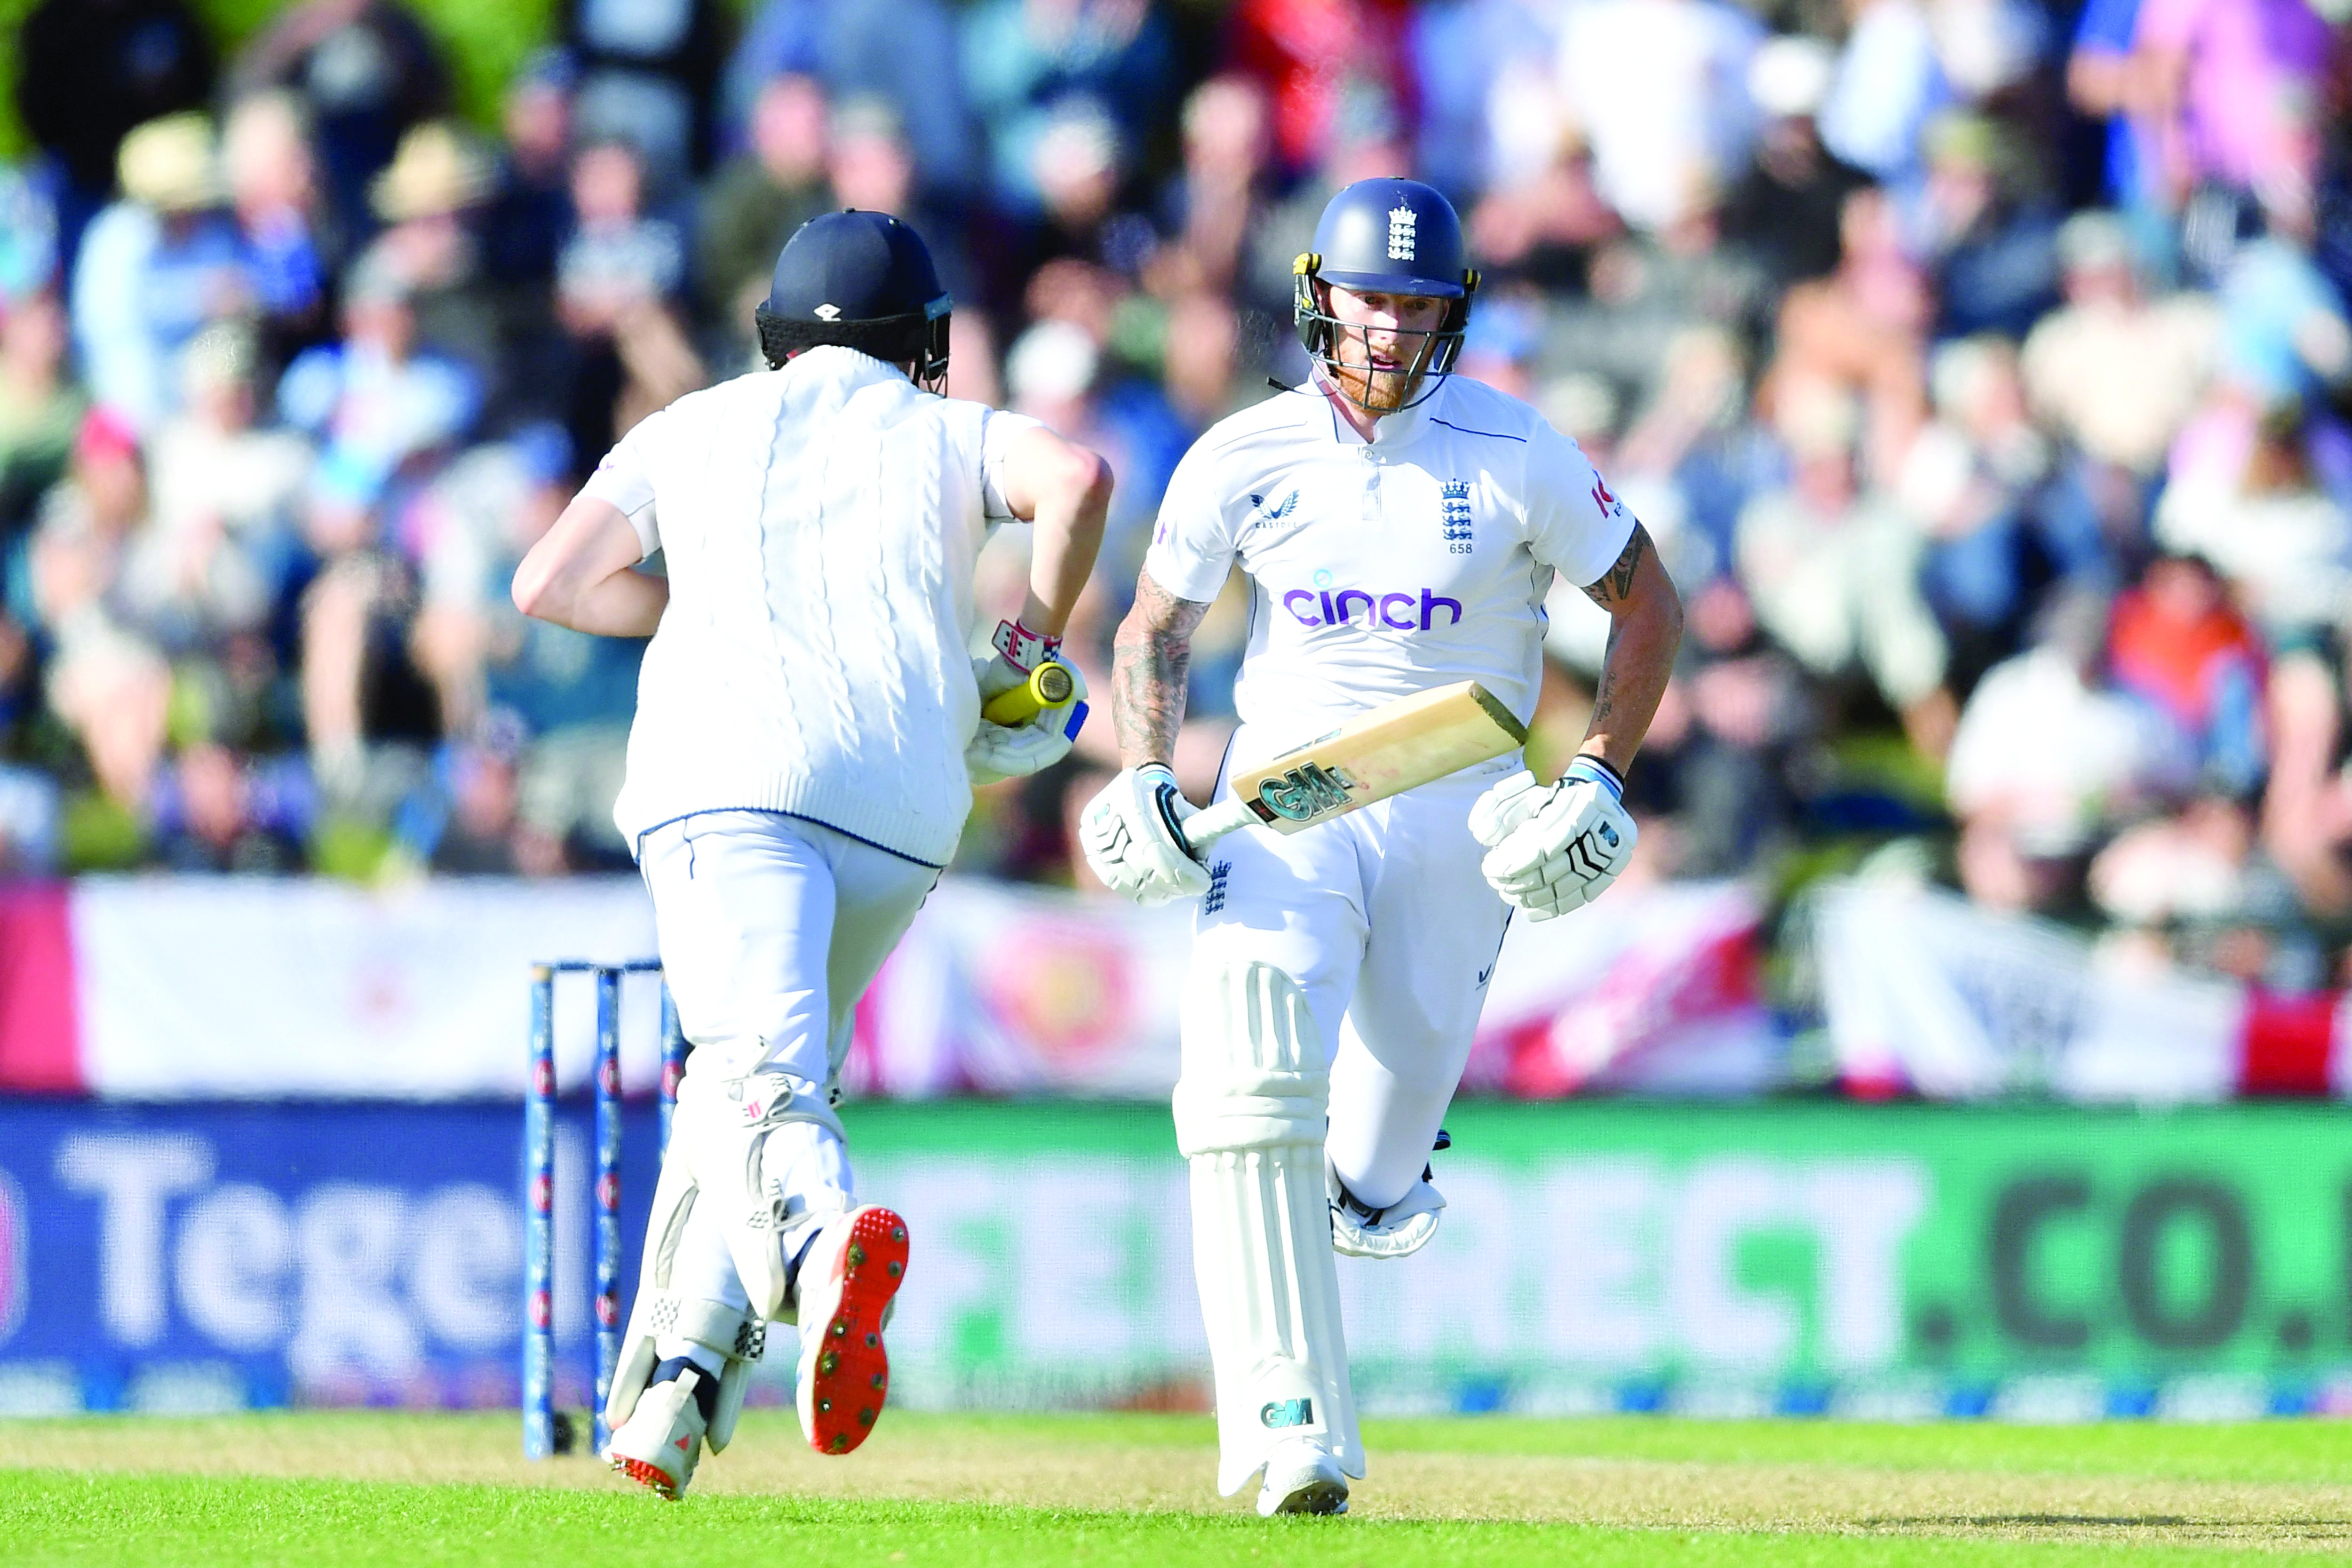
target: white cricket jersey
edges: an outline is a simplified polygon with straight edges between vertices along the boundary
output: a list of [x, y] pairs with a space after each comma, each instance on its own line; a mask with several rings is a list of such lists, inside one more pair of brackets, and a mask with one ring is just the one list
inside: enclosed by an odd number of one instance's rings
[[1236, 563], [1253, 584], [1252, 624], [1234, 701], [1242, 722], [1284, 739], [1435, 686], [1475, 679], [1524, 721], [1532, 718], [1539, 691], [1545, 599], [1556, 573], [1580, 586], [1599, 580], [1622, 553], [1635, 523], [1578, 447], [1524, 402], [1456, 374], [1416, 406], [1381, 419], [1367, 445], [1312, 383], [1224, 418], [1191, 448], [1171, 480], [1144, 566], [1156, 584], [1183, 600], [1213, 600]]
[[899, 370], [845, 347], [819, 347], [776, 371], [752, 373], [683, 398], [631, 429], [583, 488], [629, 516], [646, 556], [663, 551], [671, 597], [645, 657], [615, 822], [633, 847], [648, 829], [697, 812], [752, 808], [798, 816], [934, 868], [951, 858], [971, 803], [963, 753], [979, 721], [979, 696], [969, 657], [975, 557], [1008, 512], [998, 475], [1009, 439], [1037, 422], [920, 391]]

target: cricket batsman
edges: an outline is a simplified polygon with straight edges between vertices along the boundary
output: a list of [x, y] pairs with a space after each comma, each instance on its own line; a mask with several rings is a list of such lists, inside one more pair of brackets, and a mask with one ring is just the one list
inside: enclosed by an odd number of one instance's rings
[[[1174, 1104], [1179, 1147], [1189, 1161], [1195, 1267], [1215, 1376], [1223, 1495], [1262, 1474], [1258, 1511], [1339, 1513], [1366, 1467], [1349, 1389], [1333, 1256], [1403, 1257], [1427, 1243], [1444, 1205], [1425, 1166], [1460, 1076], [1511, 910], [1545, 920], [1597, 899], [1627, 866], [1637, 833], [1621, 801], [1623, 778], [1663, 694], [1681, 633], [1681, 605], [1645, 533], [1580, 450], [1524, 402], [1451, 374], [1477, 283], [1446, 198], [1417, 181], [1379, 177], [1334, 195], [1295, 269], [1294, 324], [1314, 366], [1308, 384], [1228, 417], [1201, 438], [1173, 474], [1116, 650], [1114, 710], [1124, 770], [1083, 812], [1083, 847], [1104, 882], [1146, 904], [1199, 897]], [[1181, 831], [1197, 808], [1177, 790], [1170, 764], [1183, 710], [1190, 637], [1236, 563], [1253, 586], [1251, 633], [1234, 693], [1240, 726], [1228, 756], [1282, 752], [1399, 699], [1472, 679], [1526, 723], [1538, 703], [1547, 589], [1564, 574], [1614, 618], [1589, 730], [1572, 763], [1547, 786], [1510, 754], [1295, 833], [1234, 832], [1196, 860]]]
[[[1112, 482], [1102, 459], [1032, 420], [942, 395], [951, 303], [916, 231], [887, 215], [848, 210], [811, 219], [785, 245], [756, 320], [768, 367], [685, 397], [629, 430], [517, 572], [512, 595], [524, 613], [597, 635], [649, 637], [616, 815], [655, 903], [660, 956], [691, 1051], [652, 1209], [635, 1303], [608, 1401], [609, 1463], [666, 1498], [684, 1493], [703, 1448], [727, 1446], [769, 1322], [798, 1323], [798, 1415], [808, 1442], [826, 1455], [856, 1448], [876, 1422], [888, 1389], [882, 1331], [908, 1262], [908, 1226], [892, 1209], [858, 1201], [834, 1101], [856, 1003], [956, 849], [976, 783], [1030, 773], [1065, 756], [1082, 714], [1083, 681], [1054, 677], [1065, 700], [1001, 723], [982, 717], [1049, 660], [1096, 559]], [[1020, 621], [1000, 625], [986, 659], [970, 658], [975, 557], [1006, 518], [1034, 523], [1032, 573]], [[667, 576], [635, 569], [659, 550]]]

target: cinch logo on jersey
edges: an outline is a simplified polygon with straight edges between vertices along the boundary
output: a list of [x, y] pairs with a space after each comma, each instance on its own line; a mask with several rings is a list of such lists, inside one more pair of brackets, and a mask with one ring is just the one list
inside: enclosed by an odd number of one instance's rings
[[1268, 1428], [1276, 1429], [1311, 1425], [1314, 1419], [1311, 1397], [1270, 1402], [1262, 1407], [1260, 1414], [1262, 1424]]
[[1454, 479], [1445, 482], [1442, 489], [1441, 521], [1444, 537], [1451, 552], [1458, 554], [1471, 554], [1473, 541], [1473, 515], [1469, 499], [1469, 483]]
[[1344, 770], [1310, 763], [1259, 784], [1258, 799], [1272, 813], [1292, 821], [1307, 821], [1323, 814], [1345, 809], [1357, 783]]
[[1441, 610], [1450, 617], [1444, 625], [1458, 625], [1463, 609], [1460, 601], [1427, 591], [1375, 593], [1356, 588], [1311, 590], [1301, 588], [1283, 593], [1280, 603], [1303, 626], [1315, 627], [1349, 625], [1360, 615], [1367, 628], [1376, 625], [1398, 631], [1430, 630]]

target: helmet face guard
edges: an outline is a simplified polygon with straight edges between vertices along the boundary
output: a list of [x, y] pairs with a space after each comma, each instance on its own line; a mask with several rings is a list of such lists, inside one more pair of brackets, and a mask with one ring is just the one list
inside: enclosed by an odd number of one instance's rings
[[[1475, 270], [1466, 269], [1457, 297], [1452, 298], [1437, 329], [1375, 329], [1339, 321], [1329, 310], [1328, 290], [1331, 285], [1419, 298], [1444, 296], [1422, 294], [1385, 279], [1366, 279], [1361, 285], [1321, 274], [1319, 255], [1304, 252], [1294, 260], [1294, 325], [1301, 345], [1335, 391], [1364, 412], [1380, 416], [1414, 407], [1433, 395], [1453, 371], [1462, 349], [1471, 300], [1479, 281]], [[1400, 341], [1421, 339], [1404, 371], [1409, 396], [1392, 408], [1370, 404], [1349, 389], [1344, 373], [1351, 370], [1365, 376], [1368, 391], [1371, 374], [1368, 341], [1364, 365], [1348, 366], [1338, 357], [1345, 333], [1353, 331], [1360, 335], [1371, 330], [1383, 331]]]
[[777, 314], [763, 301], [753, 311], [763, 355], [770, 369], [779, 369], [794, 354], [817, 346], [844, 346], [889, 363], [913, 367], [913, 380], [929, 392], [942, 392], [950, 359], [951, 299], [944, 292], [928, 302], [923, 311], [862, 321], [813, 321]]
[[[1431, 395], [1452, 372], [1459, 354], [1478, 274], [1467, 265], [1459, 217], [1443, 193], [1419, 181], [1378, 176], [1355, 182], [1333, 195], [1318, 222], [1312, 248], [1294, 261], [1294, 327], [1303, 348], [1345, 398], [1367, 413], [1379, 416], [1414, 406]], [[1375, 405], [1348, 388], [1348, 374], [1360, 374], [1369, 396], [1375, 376], [1400, 374], [1370, 370], [1368, 341], [1365, 367], [1349, 367], [1339, 353], [1349, 331], [1378, 330], [1399, 340], [1421, 339], [1403, 372], [1405, 392], [1395, 408]], [[1436, 329], [1370, 329], [1336, 320], [1328, 291], [1332, 286], [1396, 297], [1444, 299], [1448, 304]]]

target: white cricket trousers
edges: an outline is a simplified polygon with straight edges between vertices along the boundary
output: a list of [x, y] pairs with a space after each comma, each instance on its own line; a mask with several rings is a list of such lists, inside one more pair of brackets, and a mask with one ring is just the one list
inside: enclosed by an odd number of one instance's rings
[[[688, 1071], [730, 1078], [773, 1067], [825, 1090], [847, 1053], [856, 1003], [935, 884], [940, 871], [804, 819], [770, 811], [728, 810], [695, 814], [648, 830], [639, 840], [639, 866], [654, 902], [660, 955], [685, 1037], [694, 1046]], [[830, 1213], [851, 1201], [855, 1182], [845, 1151], [829, 1129], [805, 1121], [781, 1128], [770, 1141], [765, 1175], [793, 1212]], [[689, 1218], [673, 1268], [673, 1289], [742, 1310], [749, 1306], [717, 1218], [699, 1207]], [[717, 1354], [671, 1335], [656, 1338], [657, 1356], [688, 1356], [716, 1373]]]
[[[1331, 1069], [1328, 1157], [1357, 1200], [1376, 1210], [1398, 1202], [1420, 1176], [1465, 1066], [1507, 922], [1507, 909], [1479, 872], [1484, 851], [1466, 826], [1470, 805], [1483, 791], [1520, 765], [1515, 759], [1485, 764], [1287, 837], [1255, 827], [1229, 835], [1210, 850], [1211, 889], [1199, 904], [1188, 984], [1198, 989], [1226, 965], [1257, 960], [1281, 968], [1300, 986], [1311, 1011]], [[1260, 748], [1239, 736], [1234, 750]]]
[[940, 871], [804, 819], [770, 811], [726, 810], [693, 814], [648, 830], [639, 840], [639, 866], [654, 902], [663, 968], [698, 1068], [733, 1077], [772, 1067], [824, 1089], [846, 1056], [856, 1005], [936, 883]]

